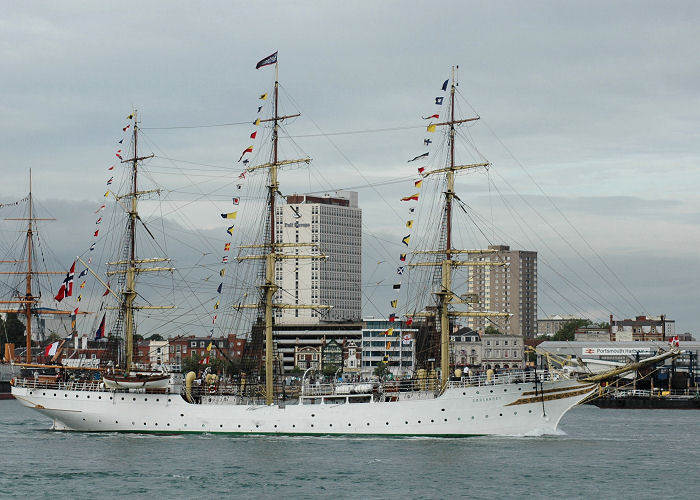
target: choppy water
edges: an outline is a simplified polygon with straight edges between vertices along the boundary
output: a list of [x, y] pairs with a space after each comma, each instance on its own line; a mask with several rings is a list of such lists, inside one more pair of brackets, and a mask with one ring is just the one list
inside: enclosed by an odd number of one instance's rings
[[561, 435], [536, 437], [436, 439], [426, 438], [276, 437], [246, 437], [203, 435], [171, 436], [69, 433], [47, 431], [51, 421], [13, 401], [0, 402], [0, 496], [35, 498], [216, 498], [220, 497], [267, 498], [285, 495], [300, 498], [477, 498], [481, 499], [530, 498], [700, 498], [700, 412], [692, 410], [602, 410], [588, 406], [573, 409], [561, 422]]

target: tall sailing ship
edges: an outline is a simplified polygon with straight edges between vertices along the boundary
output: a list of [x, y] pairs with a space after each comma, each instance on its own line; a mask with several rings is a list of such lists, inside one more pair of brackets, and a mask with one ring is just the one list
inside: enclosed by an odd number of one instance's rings
[[[40, 286], [38, 279], [43, 276], [64, 274], [59, 271], [48, 271], [42, 259], [38, 258], [37, 245], [39, 239], [37, 223], [41, 221], [53, 221], [53, 218], [43, 218], [35, 216], [32, 186], [32, 173], [30, 169], [29, 176], [29, 191], [26, 197], [16, 202], [2, 206], [13, 205], [17, 206], [26, 205], [26, 210], [23, 217], [7, 217], [4, 221], [17, 222], [25, 226], [22, 230], [25, 236], [16, 242], [16, 247], [5, 249], [16, 258], [0, 260], [3, 293], [7, 292], [0, 301], [0, 313], [21, 318], [24, 327], [25, 347], [23, 353], [20, 346], [9, 341], [7, 330], [0, 332], [3, 338], [4, 349], [0, 361], [0, 399], [11, 399], [10, 382], [12, 378], [19, 375], [21, 367], [26, 366], [38, 368], [42, 366], [36, 358], [36, 341], [41, 340], [34, 327], [37, 318], [58, 317], [68, 318], [73, 311], [41, 307], [42, 291], [46, 290]], [[64, 336], [70, 333], [70, 328], [57, 328], [52, 333]], [[21, 251], [16, 250], [21, 246]]]
[[[456, 128], [477, 118], [458, 119], [455, 115], [455, 74], [449, 87], [450, 118], [433, 126], [445, 127], [450, 153], [444, 167], [421, 172], [424, 180], [441, 182], [445, 186], [440, 215], [441, 247], [415, 254], [411, 266], [435, 270], [435, 287], [426, 307], [412, 316], [437, 344], [439, 369], [424, 370], [422, 375], [408, 380], [302, 385], [299, 395], [292, 398], [285, 394], [273, 341], [275, 308], [321, 308], [317, 305], [286, 304], [276, 295], [279, 290], [275, 269], [283, 259], [324, 259], [319, 249], [312, 243], [283, 243], [275, 240], [275, 208], [281, 197], [280, 167], [297, 163], [308, 163], [310, 159], [285, 160], [277, 157], [280, 122], [295, 115], [283, 116], [278, 113], [279, 85], [275, 53], [275, 78], [272, 116], [265, 121], [271, 126], [272, 153], [269, 162], [245, 168], [249, 174], [265, 173], [267, 194], [264, 241], [243, 248], [251, 253], [237, 259], [260, 264], [259, 302], [236, 306], [257, 310], [258, 321], [253, 326], [249, 344], [254, 352], [242, 368], [248, 372], [229, 385], [197, 386], [194, 372], [187, 373], [184, 385], [170, 385], [166, 390], [143, 387], [109, 386], [102, 382], [39, 384], [32, 380], [17, 380], [11, 391], [21, 403], [52, 418], [55, 430], [147, 432], [192, 432], [252, 434], [464, 436], [498, 434], [553, 433], [564, 413], [596, 391], [598, 382], [581, 380], [562, 372], [512, 370], [502, 374], [463, 376], [450, 370], [449, 334], [455, 318], [473, 316], [506, 316], [506, 313], [472, 310], [469, 298], [454, 292], [452, 272], [461, 267], [484, 265], [480, 260], [462, 260], [482, 251], [466, 250], [454, 247], [453, 226], [456, 175], [465, 170], [484, 167], [486, 163], [459, 165], [455, 158]], [[116, 262], [126, 279], [119, 301], [126, 328], [126, 374], [129, 370], [136, 276], [141, 263], [131, 246], [123, 260]], [[136, 176], [140, 160], [135, 150], [130, 162], [133, 172], [127, 212], [132, 243], [138, 217]], [[135, 122], [133, 132], [136, 145], [139, 124]], [[256, 360], [260, 369], [254, 376]]]

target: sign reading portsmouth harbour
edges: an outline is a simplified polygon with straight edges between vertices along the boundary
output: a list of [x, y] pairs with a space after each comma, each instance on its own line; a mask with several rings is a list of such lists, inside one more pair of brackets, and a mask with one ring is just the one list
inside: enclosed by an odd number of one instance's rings
[[647, 347], [643, 348], [615, 347], [597, 347], [595, 348], [583, 348], [582, 352], [584, 356], [585, 355], [627, 355], [646, 354], [652, 354], [652, 349]]

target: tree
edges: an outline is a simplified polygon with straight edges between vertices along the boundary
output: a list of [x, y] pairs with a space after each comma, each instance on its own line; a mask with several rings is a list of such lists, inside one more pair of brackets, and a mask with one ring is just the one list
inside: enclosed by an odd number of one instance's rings
[[380, 380], [384, 380], [389, 373], [388, 363], [382, 361], [378, 363], [373, 372], [374, 375], [380, 378]]
[[502, 334], [502, 332], [497, 328], [492, 325], [488, 325], [485, 329], [484, 332], [487, 336], [488, 335]]
[[324, 366], [322, 371], [323, 375], [329, 377], [333, 377], [338, 369], [338, 365], [334, 364], [330, 364]]
[[552, 340], [563, 341], [573, 341], [575, 337], [575, 330], [581, 327], [591, 325], [591, 321], [586, 319], [575, 319], [564, 322], [561, 327], [553, 337], [552, 335]]
[[156, 341], [161, 341], [166, 340], [159, 334], [155, 333], [145, 339], [151, 341], [151, 340]]
[[201, 366], [200, 364], [201, 356], [195, 351], [192, 356], [187, 357], [183, 357], [181, 362], [182, 372], [186, 374], [191, 371], [197, 373]]

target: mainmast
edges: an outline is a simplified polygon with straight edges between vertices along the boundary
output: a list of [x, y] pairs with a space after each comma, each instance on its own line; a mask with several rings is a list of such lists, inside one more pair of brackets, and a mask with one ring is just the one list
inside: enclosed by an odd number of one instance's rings
[[[275, 75], [273, 117], [259, 122], [272, 122], [273, 127], [272, 140], [272, 162], [247, 168], [248, 173], [261, 169], [269, 169], [268, 201], [269, 219], [269, 241], [261, 245], [248, 245], [240, 248], [264, 248], [268, 251], [261, 255], [251, 255], [238, 257], [237, 261], [259, 259], [265, 259], [265, 279], [261, 287], [264, 293], [263, 299], [265, 330], [265, 392], [266, 404], [271, 405], [274, 401], [274, 375], [273, 308], [296, 308], [301, 309], [310, 308], [319, 309], [328, 308], [330, 306], [274, 303], [274, 297], [279, 288], [275, 278], [275, 268], [277, 261], [293, 258], [298, 259], [322, 259], [323, 255], [311, 255], [285, 254], [282, 249], [292, 247], [318, 247], [314, 243], [292, 243], [288, 244], [276, 242], [275, 237], [276, 196], [280, 194], [278, 176], [279, 166], [302, 163], [310, 163], [311, 157], [292, 160], [280, 160], [278, 154], [279, 127], [282, 120], [300, 116], [299, 113], [280, 116], [278, 108], [279, 94], [278, 69], [278, 63], [275, 61]], [[237, 307], [250, 308], [258, 308], [261, 304], [246, 304]]]
[[[33, 211], [32, 188], [32, 174], [30, 168], [29, 177], [28, 212], [28, 218], [7, 218], [6, 220], [27, 221], [26, 244], [27, 251], [26, 258], [27, 268], [26, 272], [0, 272], [0, 274], [7, 274], [11, 275], [26, 274], [26, 279], [25, 296], [18, 296], [18, 300], [0, 301], [1, 304], [20, 304], [24, 306], [24, 311], [26, 323], [26, 363], [31, 363], [32, 359], [32, 322], [31, 315], [34, 304], [38, 303], [40, 297], [33, 295], [32, 288], [32, 278], [33, 274], [63, 274], [60, 272], [41, 272], [33, 271], [32, 265], [33, 249], [33, 221], [51, 221], [56, 219], [48, 218], [33, 218]], [[0, 312], [9, 313], [18, 311], [9, 309], [2, 309]], [[24, 261], [19, 260], [17, 261], [1, 261], [8, 263], [19, 263]], [[55, 311], [54, 314], [66, 314], [69, 312], [61, 311]]]
[[175, 306], [135, 306], [134, 301], [137, 295], [136, 288], [136, 276], [141, 273], [152, 271], [174, 271], [172, 267], [163, 267], [143, 268], [137, 265], [144, 263], [167, 262], [171, 259], [161, 258], [137, 259], [136, 248], [136, 229], [137, 221], [141, 221], [138, 212], [138, 197], [145, 194], [159, 192], [159, 190], [138, 191], [138, 169], [139, 161], [152, 158], [153, 154], [146, 156], [138, 157], [138, 135], [139, 123], [137, 117], [137, 111], [133, 112], [133, 158], [122, 160], [122, 163], [131, 164], [132, 172], [131, 192], [117, 197], [117, 201], [126, 198], [130, 200], [130, 206], [122, 205], [127, 211], [129, 217], [127, 242], [128, 248], [128, 255], [125, 261], [108, 262], [108, 265], [116, 265], [124, 268], [120, 270], [110, 271], [106, 275], [125, 274], [125, 286], [122, 292], [123, 300], [121, 306], [124, 316], [125, 356], [125, 370], [128, 374], [133, 364], [134, 316], [134, 311], [138, 309], [171, 309]]
[[[456, 84], [455, 73], [457, 68], [453, 67], [452, 72], [450, 91], [450, 120], [432, 125], [439, 126], [449, 126], [449, 166], [422, 173], [424, 177], [444, 173], [446, 178], [445, 201], [443, 215], [443, 225], [445, 248], [435, 251], [416, 252], [415, 253], [444, 255], [439, 262], [421, 262], [410, 264], [411, 267], [420, 266], [441, 266], [441, 281], [440, 290], [435, 292], [438, 302], [437, 312], [439, 316], [440, 330], [440, 349], [441, 391], [445, 389], [449, 378], [449, 351], [450, 317], [460, 316], [465, 317], [509, 317], [508, 313], [470, 311], [456, 311], [451, 309], [450, 305], [461, 304], [467, 304], [472, 302], [468, 296], [459, 297], [452, 290], [452, 274], [454, 267], [465, 266], [501, 265], [501, 263], [495, 263], [479, 261], [460, 261], [453, 258], [454, 254], [481, 254], [494, 252], [494, 250], [466, 250], [454, 249], [452, 245], [452, 207], [455, 195], [455, 173], [461, 170], [490, 166], [488, 162], [462, 165], [455, 164], [455, 146], [456, 132], [455, 125], [478, 120], [479, 116], [460, 120], [455, 118], [455, 100]], [[414, 316], [431, 316], [433, 313], [419, 313]]]

